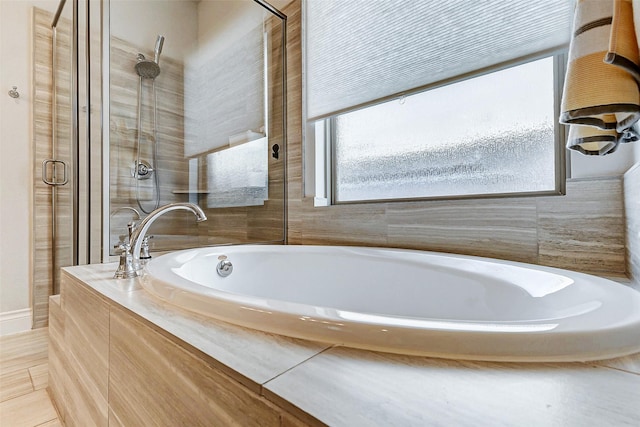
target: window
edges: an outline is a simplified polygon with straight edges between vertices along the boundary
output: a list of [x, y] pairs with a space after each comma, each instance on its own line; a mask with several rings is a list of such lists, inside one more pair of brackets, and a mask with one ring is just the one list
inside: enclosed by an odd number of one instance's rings
[[554, 78], [554, 56], [538, 60], [339, 115], [327, 120], [328, 136], [331, 147], [331, 180], [334, 203], [398, 199], [413, 199], [508, 194], [557, 192], [556, 92]]
[[563, 128], [556, 125], [564, 54], [570, 38], [573, 1], [541, 0], [488, 1], [387, 0], [380, 2], [365, 0], [305, 0], [304, 50], [305, 108], [308, 125], [315, 126], [316, 204], [433, 198], [562, 193], [564, 170]]

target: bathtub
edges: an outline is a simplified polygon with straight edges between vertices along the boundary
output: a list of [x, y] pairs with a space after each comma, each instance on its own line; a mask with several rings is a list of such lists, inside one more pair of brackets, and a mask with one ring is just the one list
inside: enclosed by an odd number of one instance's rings
[[[640, 351], [640, 293], [616, 282], [575, 272], [494, 259], [399, 249], [349, 247], [245, 245], [184, 250], [157, 257], [148, 263], [140, 280], [145, 290], [167, 302], [197, 313], [238, 325], [280, 335], [364, 349], [412, 355], [488, 361], [587, 361], [626, 355]], [[234, 266], [228, 277], [219, 276], [216, 267], [224, 256]]]

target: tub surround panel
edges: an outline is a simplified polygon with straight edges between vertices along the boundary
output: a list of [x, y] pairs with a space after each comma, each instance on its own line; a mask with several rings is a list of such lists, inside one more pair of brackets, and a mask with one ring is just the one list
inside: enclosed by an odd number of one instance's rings
[[61, 282], [61, 307], [64, 314], [64, 340], [62, 346], [66, 363], [66, 371], [58, 374], [64, 378], [64, 401], [55, 401], [58, 406], [64, 405], [64, 421], [67, 426], [81, 425], [108, 426], [108, 403], [109, 323], [109, 306], [105, 299], [88, 290], [77, 279], [63, 280]]
[[[154, 331], [121, 309], [113, 308], [111, 315], [110, 389], [109, 404], [113, 412], [121, 424], [126, 425], [227, 425], [238, 422], [242, 425], [261, 425], [274, 426], [279, 425], [278, 411], [264, 400], [248, 390], [175, 342]], [[185, 394], [185, 389], [198, 392]]]
[[80, 362], [88, 362], [89, 366], [82, 366], [82, 369], [88, 373], [88, 379], [91, 383], [91, 388], [96, 390], [102, 397], [107, 397], [108, 385], [108, 378], [106, 374], [109, 356], [108, 332], [109, 328], [109, 304], [102, 297], [97, 297], [85, 287], [74, 280], [69, 280], [64, 282], [66, 288], [62, 294], [61, 307], [65, 315], [65, 352], [74, 357]]
[[[269, 425], [300, 425], [295, 416], [269, 402], [262, 395], [262, 384], [327, 347], [315, 343], [264, 334], [196, 316], [187, 316], [150, 297], [132, 280], [112, 280], [115, 263], [63, 269], [61, 303], [53, 310], [51, 339], [53, 343], [51, 394], [64, 415], [65, 425], [141, 425], [153, 420], [156, 424], [172, 424], [205, 425], [215, 420], [214, 424]], [[84, 344], [87, 351], [76, 355], [74, 341]], [[190, 336], [188, 343], [179, 339], [178, 335]], [[105, 356], [96, 358], [94, 351], [99, 349]], [[84, 285], [79, 276], [96, 286]], [[59, 331], [62, 319], [64, 334]]]
[[111, 279], [118, 263], [70, 267], [63, 270], [63, 280], [76, 277], [91, 284], [92, 289], [130, 311], [139, 315], [167, 336], [190, 336], [188, 344], [198, 351], [210, 355], [216, 362], [216, 367], [247, 387], [257, 391], [262, 384], [289, 367], [305, 360], [328, 346], [323, 344], [300, 340], [264, 333], [256, 335], [255, 331], [196, 315], [185, 316], [185, 312], [168, 305], [151, 296], [138, 285], [133, 285], [134, 291], [126, 292], [136, 280], [117, 280]]
[[636, 289], [640, 290], [640, 163], [638, 163], [627, 172], [624, 176], [624, 206], [626, 217], [626, 254], [627, 270], [632, 280], [632, 284]]
[[[91, 298], [108, 299], [111, 319], [111, 362], [123, 365], [113, 368], [110, 398], [121, 394], [131, 401], [122, 405], [144, 405], [148, 397], [129, 396], [126, 388], [113, 383], [116, 378], [134, 377], [145, 371], [171, 364], [172, 370], [162, 369], [162, 375], [143, 375], [148, 387], [138, 390], [153, 395], [156, 390], [166, 389], [173, 399], [188, 399], [187, 403], [176, 411], [185, 411], [194, 401], [206, 402], [197, 410], [206, 413], [213, 408], [206, 400], [220, 390], [221, 402], [230, 402], [230, 407], [221, 404], [215, 417], [237, 413], [236, 403], [244, 406], [247, 415], [262, 409], [276, 411], [277, 417], [270, 413], [261, 425], [310, 425], [476, 425], [479, 420], [491, 425], [544, 425], [556, 423], [579, 426], [634, 425], [640, 423], [640, 376], [638, 372], [640, 354], [614, 360], [583, 363], [499, 363], [460, 361], [395, 355], [322, 345], [270, 335], [201, 317], [161, 303], [136, 286], [133, 291], [125, 291], [124, 281], [111, 279], [115, 263], [65, 268], [63, 272], [63, 300], [67, 281], [84, 285]], [[109, 423], [114, 426], [136, 424], [138, 420], [121, 418], [131, 410], [121, 411], [124, 407], [109, 411]], [[163, 376], [186, 382], [171, 389]], [[208, 383], [203, 389], [196, 383], [201, 380]], [[51, 320], [54, 331], [59, 322]]]
[[[266, 384], [266, 390], [303, 408], [330, 425], [477, 425], [479, 419], [483, 425], [568, 425], [575, 426], [618, 425], [634, 425], [640, 422], [640, 376], [605, 369], [597, 369], [581, 364], [517, 364], [481, 363], [431, 359], [358, 351], [345, 348], [332, 348]], [[318, 386], [319, 393], [299, 393], [310, 385]]]
[[595, 179], [583, 179], [567, 182], [567, 196], [542, 198], [538, 200], [538, 217], [539, 263], [550, 266], [597, 273], [625, 273], [625, 218], [623, 201], [622, 180], [619, 176]]
[[[48, 388], [53, 402], [65, 402], [67, 398], [65, 390], [66, 376], [68, 362], [66, 358], [64, 345], [65, 341], [64, 336], [64, 316], [60, 302], [60, 295], [50, 296], [49, 311], [49, 336], [48, 359], [49, 363]], [[65, 421], [65, 406], [59, 403], [56, 408], [61, 420]]]

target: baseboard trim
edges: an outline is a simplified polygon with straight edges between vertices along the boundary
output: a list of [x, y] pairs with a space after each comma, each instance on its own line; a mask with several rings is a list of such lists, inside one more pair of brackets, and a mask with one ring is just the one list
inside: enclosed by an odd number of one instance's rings
[[0, 336], [10, 335], [31, 330], [32, 322], [32, 312], [30, 308], [0, 313]]

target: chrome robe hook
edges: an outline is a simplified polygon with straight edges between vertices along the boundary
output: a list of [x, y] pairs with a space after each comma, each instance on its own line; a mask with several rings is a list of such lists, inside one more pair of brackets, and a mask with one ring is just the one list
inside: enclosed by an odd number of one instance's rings
[[17, 90], [17, 86], [12, 86], [12, 89], [8, 91], [9, 96], [14, 99], [19, 98], [20, 95], [18, 91]]

